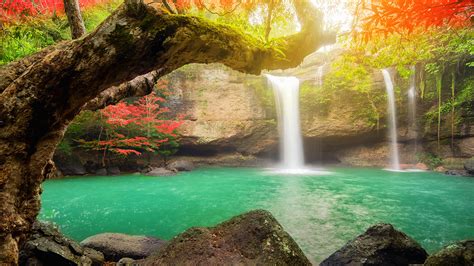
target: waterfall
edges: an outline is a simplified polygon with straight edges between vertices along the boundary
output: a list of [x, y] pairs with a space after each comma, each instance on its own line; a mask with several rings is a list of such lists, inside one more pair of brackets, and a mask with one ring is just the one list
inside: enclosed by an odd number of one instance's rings
[[299, 103], [299, 80], [295, 77], [283, 77], [268, 75], [266, 75], [273, 89], [275, 97], [275, 103], [277, 112], [280, 138], [280, 154], [281, 166], [286, 169], [300, 169], [304, 168], [304, 163], [303, 144], [300, 126]]
[[320, 87], [324, 86], [323, 85], [323, 75], [324, 65], [322, 65], [318, 67], [316, 73], [316, 85]]
[[412, 73], [410, 77], [410, 83], [408, 93], [408, 110], [410, 131], [412, 131], [414, 135], [414, 154], [418, 153], [417, 152], [417, 133], [416, 110], [416, 93], [415, 66], [411, 66], [411, 69]]
[[390, 74], [387, 69], [382, 69], [382, 71], [387, 92], [388, 106], [389, 125], [388, 125], [391, 144], [390, 145], [390, 168], [388, 169], [395, 170], [400, 170], [399, 157], [398, 145], [397, 140], [397, 131], [396, 110], [395, 101], [394, 88]]

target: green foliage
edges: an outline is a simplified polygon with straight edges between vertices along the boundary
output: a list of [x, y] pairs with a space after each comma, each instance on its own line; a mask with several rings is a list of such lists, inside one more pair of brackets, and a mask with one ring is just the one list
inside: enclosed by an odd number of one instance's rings
[[189, 14], [195, 15], [219, 22], [225, 24], [245, 33], [253, 36], [261, 43], [267, 45], [275, 39], [284, 36], [298, 32], [297, 31], [297, 27], [298, 23], [293, 5], [290, 1], [280, 1], [273, 7], [271, 18], [269, 40], [265, 39], [268, 15], [268, 7], [266, 2], [262, 0], [262, 3], [258, 4], [253, 8], [247, 9], [241, 9], [237, 8], [234, 12], [227, 13], [224, 15], [211, 13], [206, 10], [188, 10]]
[[349, 51], [331, 63], [330, 71], [326, 74], [323, 86], [324, 91], [331, 94], [331, 102], [340, 102], [347, 101], [356, 107], [355, 111], [353, 115], [354, 120], [362, 120], [371, 126], [378, 126], [380, 118], [385, 109], [385, 94], [381, 91], [374, 91], [372, 76], [372, 68], [360, 63], [360, 54]]
[[62, 29], [61, 25], [54, 21], [33, 21], [28, 24], [20, 24], [8, 26], [5, 27], [0, 36], [0, 65], [2, 65], [12, 61], [18, 58], [21, 58], [33, 53], [56, 42], [66, 39], [68, 34], [66, 30]]
[[418, 153], [417, 155], [416, 153], [417, 161], [418, 161], [423, 163], [427, 165], [430, 169], [434, 169], [442, 164], [443, 160], [441, 158], [434, 154], [430, 153]]
[[[22, 58], [60, 41], [70, 39], [70, 30], [65, 16], [54, 16], [49, 19], [41, 18], [28, 20], [28, 22], [5, 25], [0, 33], [0, 65], [6, 64], [17, 59]], [[82, 13], [87, 31], [91, 31], [95, 28], [117, 7], [120, 2], [115, 0], [107, 4], [97, 6], [89, 9]]]
[[59, 153], [66, 155], [68, 155], [68, 156], [72, 154], [73, 149], [72, 145], [71, 140], [66, 138], [67, 139], [63, 139], [58, 145], [57, 148], [56, 148]]
[[[417, 86], [421, 100], [422, 110], [428, 110], [423, 117], [426, 129], [431, 131], [431, 125], [438, 124], [438, 132], [445, 120], [455, 123], [462, 122], [461, 115], [469, 112], [469, 106], [472, 110], [472, 101], [469, 96], [472, 92], [469, 85], [462, 81], [473, 71], [468, 68], [473, 65], [474, 47], [474, 31], [471, 27], [463, 29], [435, 29], [419, 32], [415, 31], [408, 36], [404, 35], [393, 34], [383, 37], [374, 38], [363, 45], [359, 43], [347, 42], [347, 51], [342, 63], [333, 63], [333, 67], [337, 68], [335, 73], [330, 73], [326, 81], [333, 83], [333, 89], [351, 87], [356, 91], [362, 92], [366, 91], [366, 82], [363, 76], [370, 73], [363, 73], [363, 69], [371, 70], [391, 67], [397, 70], [395, 84], [398, 104], [404, 103], [405, 91], [409, 86], [409, 78], [413, 73], [411, 66], [418, 65], [416, 75], [419, 82]], [[462, 85], [456, 83], [454, 93], [451, 84], [451, 73], [458, 73], [456, 78]], [[378, 109], [376, 97], [381, 95], [369, 95], [368, 100], [376, 104], [374, 110]], [[450, 119], [453, 111], [453, 106], [457, 116], [456, 120]], [[466, 74], [460, 74], [461, 70]], [[364, 113], [363, 108], [360, 113]]]
[[274, 112], [275, 106], [274, 99], [274, 95], [265, 78], [262, 78], [258, 79], [245, 79], [245, 85], [250, 88], [254, 90], [258, 99], [263, 107]]
[[98, 5], [83, 12], [83, 16], [84, 22], [87, 32], [91, 32], [111, 14], [123, 1], [115, 0], [113, 0], [105, 4], [99, 5]]
[[57, 148], [59, 151], [67, 155], [71, 154], [73, 150], [81, 146], [79, 139], [80, 140], [86, 140], [91, 141], [97, 139], [98, 137], [107, 125], [99, 112], [95, 112], [86, 110], [79, 113], [70, 124], [67, 129], [65, 135], [60, 143]]
[[[442, 103], [439, 110], [437, 109], [432, 109], [426, 112], [424, 116], [425, 122], [428, 126], [435, 123], [438, 116], [438, 110], [442, 116], [450, 114], [453, 106], [457, 111], [458, 118], [456, 120], [456, 124], [463, 123], [463, 117], [471, 117], [471, 114], [474, 114], [473, 106], [474, 102], [474, 77], [470, 77], [466, 79], [459, 85], [458, 90], [459, 91], [453, 102], [451, 98]], [[460, 116], [462, 113], [462, 117]]]
[[322, 87], [317, 86], [313, 86], [308, 82], [303, 82], [300, 87], [300, 109], [303, 114], [310, 114], [325, 115], [328, 113], [331, 100], [331, 96], [330, 91], [326, 90]]

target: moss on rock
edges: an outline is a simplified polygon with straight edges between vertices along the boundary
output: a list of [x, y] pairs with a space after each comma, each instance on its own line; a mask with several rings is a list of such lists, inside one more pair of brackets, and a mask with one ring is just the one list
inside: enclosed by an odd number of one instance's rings
[[155, 254], [144, 260], [142, 264], [151, 265], [311, 265], [309, 261], [296, 243], [268, 211], [260, 210], [255, 210], [235, 217], [214, 227], [208, 228], [192, 228], [177, 236]]

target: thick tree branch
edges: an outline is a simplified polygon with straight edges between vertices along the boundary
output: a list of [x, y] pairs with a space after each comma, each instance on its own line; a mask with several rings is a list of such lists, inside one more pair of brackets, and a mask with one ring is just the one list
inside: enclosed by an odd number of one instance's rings
[[161, 77], [160, 71], [152, 71], [152, 72], [139, 76], [128, 82], [126, 82], [118, 86], [114, 86], [106, 90], [101, 93], [95, 98], [87, 103], [81, 110], [89, 110], [93, 111], [104, 108], [108, 105], [115, 104], [124, 98], [133, 97], [145, 96], [152, 92], [157, 80]]

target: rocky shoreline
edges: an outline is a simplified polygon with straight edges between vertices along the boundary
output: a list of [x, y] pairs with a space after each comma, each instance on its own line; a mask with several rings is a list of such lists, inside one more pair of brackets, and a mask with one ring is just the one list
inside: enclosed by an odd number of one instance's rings
[[[171, 176], [180, 171], [193, 171], [195, 168], [213, 166], [228, 167], [259, 167], [272, 165], [272, 161], [249, 155], [245, 156], [238, 154], [229, 154], [213, 157], [179, 156], [173, 158], [165, 165], [159, 163], [155, 163], [148, 165], [139, 161], [129, 160], [128, 163], [118, 163], [108, 167], [103, 167], [89, 160], [83, 163], [84, 159], [75, 158], [72, 160], [66, 160], [55, 157], [56, 173], [50, 178], [60, 178], [66, 176], [98, 175], [101, 176], [109, 175], [111, 176], [123, 174], [134, 174], [138, 173], [150, 176]], [[453, 176], [474, 176], [474, 157], [465, 161], [454, 169], [441, 166], [434, 169], [434, 171]], [[416, 169], [425, 171], [429, 169], [428, 165], [421, 163], [415, 164], [402, 164], [401, 169]], [[351, 167], [355, 165], [340, 163], [327, 164], [327, 165], [336, 167], [340, 166], [347, 167]]]
[[[113, 233], [105, 233], [89, 237], [80, 243], [74, 241], [66, 237], [53, 225], [36, 221], [30, 236], [20, 250], [20, 265], [225, 265], [313, 265], [292, 238], [268, 211], [255, 210], [234, 217], [213, 227], [192, 227], [167, 242], [150, 236], [135, 236]], [[350, 241], [319, 264], [323, 266], [336, 265], [423, 265], [435, 266], [450, 265], [474, 265], [474, 240], [464, 240], [449, 245], [437, 252], [430, 255], [414, 240], [389, 224], [380, 223], [372, 226], [363, 233]]]

